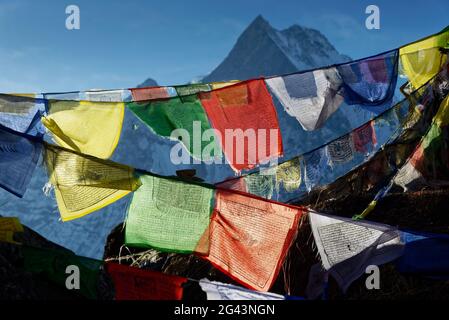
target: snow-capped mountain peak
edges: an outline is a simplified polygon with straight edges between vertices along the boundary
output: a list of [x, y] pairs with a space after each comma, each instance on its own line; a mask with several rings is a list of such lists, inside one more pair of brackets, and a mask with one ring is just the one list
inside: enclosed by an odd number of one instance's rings
[[347, 56], [340, 54], [321, 32], [317, 30], [295, 25], [283, 30], [276, 30], [262, 16], [258, 16], [243, 32], [226, 58], [219, 66], [203, 79], [203, 82], [237, 79], [243, 79], [289, 73], [301, 70], [325, 66], [350, 60]]

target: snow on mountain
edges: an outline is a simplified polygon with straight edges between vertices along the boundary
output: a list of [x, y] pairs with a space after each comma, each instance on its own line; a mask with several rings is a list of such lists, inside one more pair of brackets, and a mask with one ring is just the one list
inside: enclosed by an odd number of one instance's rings
[[344, 62], [351, 60], [348, 56], [340, 54], [327, 39], [323, 34], [316, 30], [295, 25], [283, 30], [275, 30], [262, 16], [258, 16], [247, 28], [238, 39], [236, 43], [226, 58], [219, 66], [203, 79], [204, 82], [239, 79], [246, 79], [255, 77], [282, 74]]

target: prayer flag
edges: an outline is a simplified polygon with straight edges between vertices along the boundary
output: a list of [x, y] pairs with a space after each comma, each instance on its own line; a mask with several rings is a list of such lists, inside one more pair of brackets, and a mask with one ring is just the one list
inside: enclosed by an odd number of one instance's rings
[[61, 146], [82, 153], [94, 156], [98, 158], [107, 159], [112, 155], [118, 143], [120, 137], [124, 115], [124, 103], [118, 102], [76, 101], [60, 101], [48, 100], [49, 112], [47, 116], [42, 118], [42, 123], [52, 132], [55, 142]]
[[18, 242], [14, 241], [14, 234], [17, 232], [22, 232], [25, 230], [24, 229], [18, 218], [12, 217], [0, 217], [0, 242], [5, 242], [15, 244], [19, 244]]
[[26, 271], [46, 277], [49, 280], [66, 289], [66, 283], [68, 275], [67, 268], [73, 266], [79, 268], [79, 276], [80, 286], [79, 290], [73, 290], [74, 293], [79, 293], [89, 299], [96, 299], [98, 286], [99, 274], [103, 261], [96, 260], [75, 255], [72, 252], [65, 249], [51, 249], [37, 248], [26, 246], [22, 247], [24, 258], [24, 267]]
[[18, 232], [22, 232], [25, 230], [24, 229], [18, 218], [14, 217], [0, 217], [0, 231], [7, 231]]
[[241, 81], [237, 80], [229, 80], [231, 81], [221, 82], [214, 82], [210, 83], [211, 89], [214, 90], [219, 89], [236, 84], [237, 83]]
[[284, 190], [288, 192], [293, 192], [300, 188], [301, 182], [301, 172], [300, 159], [301, 158], [297, 157], [293, 159], [285, 162], [275, 167], [276, 188], [279, 193], [280, 185], [283, 185]]
[[449, 235], [443, 234], [426, 233], [413, 231], [401, 231], [401, 239], [405, 244], [403, 255], [395, 262], [397, 268], [399, 272], [415, 274], [437, 278], [449, 279], [449, 257], [446, 252], [449, 252]]
[[0, 187], [10, 192], [19, 197], [23, 197], [34, 171], [40, 156], [42, 147], [42, 139], [13, 131], [0, 125]]
[[56, 198], [62, 220], [66, 221], [79, 218], [94, 211], [98, 210], [114, 202], [140, 187], [140, 182], [134, 175], [133, 169], [127, 166], [85, 155], [81, 155], [71, 151], [58, 147], [46, 144], [45, 160], [51, 183], [54, 186]]
[[447, 28], [438, 34], [413, 43], [401, 48], [400, 51], [400, 57], [402, 68], [413, 88], [416, 89], [423, 85], [436, 75], [447, 60], [447, 56], [442, 53], [441, 48], [449, 48], [449, 28]]
[[211, 86], [208, 84], [197, 83], [199, 84], [192, 84], [176, 86], [175, 87], [177, 94], [181, 99], [181, 100], [186, 96], [195, 95], [198, 93], [203, 92], [207, 92], [211, 90]]
[[236, 171], [252, 168], [282, 155], [282, 141], [276, 112], [270, 95], [263, 80], [251, 80], [209, 92], [203, 92], [199, 94], [201, 101], [214, 129], [220, 133], [220, 142], [230, 166]]
[[346, 163], [352, 160], [354, 155], [354, 147], [352, 137], [348, 134], [332, 142], [327, 145], [328, 153], [332, 164], [339, 163]]
[[313, 234], [321, 259], [323, 266], [336, 280], [343, 291], [347, 290], [351, 283], [365, 273], [366, 267], [370, 265], [380, 265], [391, 261], [402, 255], [403, 247], [400, 237], [400, 233], [396, 228], [386, 225], [372, 222], [362, 221], [356, 221], [346, 218], [327, 215], [309, 212], [309, 217]]
[[[202, 134], [211, 128], [205, 112], [196, 94], [186, 96], [169, 98], [170, 99], [128, 103], [127, 107], [156, 134], [176, 140], [180, 140], [187, 150], [193, 157], [204, 161], [214, 157], [215, 153], [211, 152], [203, 152], [206, 146], [211, 143], [215, 145], [211, 151], [219, 150], [218, 143], [215, 137], [212, 142], [202, 140]], [[187, 87], [181, 91], [188, 91]]]
[[130, 89], [132, 94], [133, 101], [137, 102], [142, 101], [152, 100], [165, 99], [170, 97], [170, 95], [166, 87], [146, 87], [142, 88], [136, 88]]
[[15, 244], [20, 244], [20, 243], [15, 241], [14, 238], [15, 231], [5, 230], [0, 230], [0, 242]]
[[374, 125], [374, 121], [370, 121], [361, 127], [354, 130], [352, 134], [353, 142], [354, 147], [355, 151], [365, 154], [373, 149], [373, 148], [377, 143], [377, 139], [375, 130]]
[[335, 67], [326, 69], [294, 74], [278, 77], [266, 79], [265, 81], [273, 93], [280, 102], [289, 115], [296, 118], [304, 129], [310, 131], [320, 128], [325, 122], [339, 107], [343, 101], [343, 97], [340, 92], [341, 84], [341, 80]]
[[87, 91], [85, 92], [86, 100], [90, 101], [105, 102], [123, 102], [126, 95], [126, 90], [122, 90], [120, 89], [118, 90], [107, 90]]
[[306, 154], [303, 156], [304, 166], [304, 180], [306, 188], [309, 192], [318, 184], [323, 175], [330, 161], [328, 152], [328, 148], [320, 148], [316, 150]]
[[27, 134], [31, 136], [42, 136], [44, 132], [39, 120], [45, 109], [45, 104], [43, 99], [35, 99], [34, 95], [30, 96], [26, 95], [12, 95], [0, 94], [0, 125], [8, 128], [14, 131]]
[[229, 284], [225, 284], [220, 282], [214, 281], [210, 281], [207, 279], [201, 279], [199, 283], [202, 289], [207, 295], [207, 300], [285, 300], [285, 297], [281, 295], [267, 292], [263, 293], [246, 289], [241, 287]]
[[202, 186], [146, 175], [141, 176], [142, 186], [134, 193], [129, 208], [126, 223], [125, 243], [130, 246], [153, 247], [164, 251], [168, 251], [189, 253], [193, 252], [202, 253], [208, 253], [208, 229], [213, 206], [214, 190]]
[[115, 300], [181, 300], [183, 293], [183, 283], [187, 282], [187, 279], [182, 277], [164, 274], [159, 272], [143, 269], [112, 263], [108, 263], [106, 266], [108, 272], [113, 280], [115, 288]]
[[343, 83], [345, 102], [351, 105], [359, 105], [368, 107], [382, 104], [393, 97], [396, 86], [398, 71], [398, 51], [394, 50], [387, 53], [356, 61], [339, 65], [337, 69]]
[[273, 175], [269, 174], [265, 174], [253, 173], [255, 174], [250, 174], [243, 177], [245, 183], [246, 189], [245, 191], [249, 193], [263, 198], [270, 199], [272, 198], [275, 186], [274, 183]]
[[302, 214], [302, 209], [262, 200], [258, 198], [217, 190], [215, 208], [210, 228], [210, 248], [207, 260], [232, 278], [250, 288], [260, 291], [268, 291], [271, 287], [277, 276], [288, 250], [296, 235], [299, 221]]

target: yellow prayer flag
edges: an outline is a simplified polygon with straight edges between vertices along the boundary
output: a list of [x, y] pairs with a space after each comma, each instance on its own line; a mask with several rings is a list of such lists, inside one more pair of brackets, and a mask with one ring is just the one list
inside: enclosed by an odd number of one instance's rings
[[54, 186], [56, 198], [61, 217], [64, 222], [78, 218], [100, 209], [116, 201], [137, 189], [140, 185], [139, 179], [135, 177], [133, 168], [113, 162], [79, 154], [51, 145], [45, 144], [45, 159], [50, 178], [50, 182]]
[[239, 80], [229, 80], [231, 81], [221, 82], [214, 82], [210, 83], [212, 90], [220, 89], [225, 87], [233, 85], [241, 81]]
[[403, 70], [414, 89], [419, 88], [436, 75], [446, 61], [446, 56], [442, 54], [440, 48], [448, 48], [449, 44], [449, 27], [438, 34], [417, 42], [408, 45], [404, 47], [400, 48], [400, 57]]
[[436, 124], [440, 127], [443, 127], [449, 125], [449, 96], [445, 98], [441, 104], [436, 115], [435, 116], [434, 120]]
[[91, 155], [99, 158], [106, 159], [112, 155], [118, 143], [120, 137], [124, 115], [125, 106], [123, 102], [105, 102], [83, 101], [59, 101], [49, 100], [49, 115], [42, 118], [42, 123], [53, 133], [55, 142], [60, 145], [78, 152]]
[[8, 231], [0, 230], [0, 242], [3, 242], [15, 244], [21, 244], [18, 242], [14, 241], [13, 237], [15, 232], [13, 231]]
[[22, 224], [21, 224], [19, 219], [15, 217], [0, 217], [0, 231], [6, 231], [19, 232], [23, 232], [24, 230]]

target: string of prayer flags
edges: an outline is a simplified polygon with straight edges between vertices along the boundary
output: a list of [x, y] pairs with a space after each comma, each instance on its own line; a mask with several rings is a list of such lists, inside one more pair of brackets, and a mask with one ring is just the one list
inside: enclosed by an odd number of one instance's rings
[[130, 246], [151, 247], [164, 251], [168, 251], [188, 253], [194, 252], [205, 254], [209, 251], [209, 239], [208, 229], [213, 208], [214, 190], [201, 186], [142, 174], [141, 179], [142, 185], [133, 195], [126, 220], [125, 243]]
[[[226, 189], [246, 192], [269, 199], [275, 196], [276, 201], [289, 202], [306, 195], [306, 191], [310, 192], [314, 188], [328, 184], [357, 167], [369, 161], [376, 151], [388, 144], [411, 124], [410, 109], [417, 114], [414, 118], [416, 124], [422, 117], [424, 108], [415, 108], [409, 100], [403, 100], [377, 116], [372, 120], [357, 128], [351, 132], [300, 156], [268, 168], [262, 168], [257, 171], [244, 175], [240, 178], [230, 179], [216, 185]], [[416, 103], [431, 104], [433, 100], [424, 98], [428, 96], [423, 94]], [[281, 183], [285, 178], [292, 179], [286, 183]], [[378, 139], [376, 131], [382, 133]], [[365, 157], [360, 157], [356, 153], [362, 153]], [[389, 126], [384, 130], [386, 122]], [[270, 175], [275, 177], [274, 182]], [[288, 171], [288, 175], [282, 173]]]
[[66, 283], [68, 275], [67, 271], [69, 267], [76, 266], [79, 271], [79, 290], [72, 290], [78, 292], [85, 297], [91, 299], [96, 299], [97, 297], [100, 268], [104, 262], [79, 256], [65, 249], [48, 249], [23, 246], [22, 250], [24, 258], [24, 267], [25, 271], [43, 276], [52, 282], [62, 287], [67, 288]]
[[[398, 51], [394, 50], [384, 54], [328, 68], [283, 76], [266, 79], [266, 83], [289, 115], [296, 118], [304, 130], [311, 131], [322, 127], [327, 120], [336, 112], [343, 102], [350, 105], [358, 105], [362, 107], [366, 107], [371, 111], [381, 112], [390, 105], [382, 106], [392, 98], [396, 87], [397, 75]], [[374, 110], [373, 106], [381, 106]]]
[[372, 265], [380, 265], [391, 261], [401, 256], [403, 251], [404, 246], [401, 240], [400, 233], [396, 228], [390, 226], [372, 222], [360, 221], [356, 221], [346, 218], [326, 215], [313, 212], [309, 212], [309, 217], [312, 230], [316, 245], [324, 268], [335, 278], [341, 289], [345, 292], [353, 281], [359, 278], [365, 271], [367, 266]]
[[434, 183], [438, 184], [441, 180], [449, 178], [449, 160], [447, 144], [447, 134], [449, 122], [449, 97], [446, 97], [441, 104], [435, 116], [429, 129], [413, 153], [406, 162], [400, 169], [394, 178], [393, 183], [397, 184], [405, 190], [430, 183]]
[[209, 254], [206, 259], [223, 272], [247, 287], [259, 291], [268, 291], [276, 279], [287, 252], [296, 235], [299, 221], [303, 213], [302, 208], [296, 208], [243, 195], [217, 189], [214, 213], [211, 220], [210, 231], [210, 240]]
[[188, 280], [182, 277], [165, 274], [158, 272], [136, 268], [114, 263], [107, 263], [106, 266], [107, 271], [113, 280], [115, 288], [115, 300], [181, 300], [183, 295], [183, 289], [182, 285]]
[[263, 80], [251, 80], [209, 92], [203, 92], [199, 94], [201, 102], [214, 129], [218, 131], [222, 148], [231, 167], [238, 172], [242, 170], [254, 168], [256, 165], [263, 164], [273, 158], [277, 158], [283, 154], [281, 136], [276, 111], [269, 93]]
[[232, 80], [234, 81], [222, 82], [215, 82], [208, 84], [194, 84], [183, 86], [168, 86], [166, 87], [160, 86], [140, 87], [127, 89], [107, 90], [97, 90], [53, 93], [44, 93], [43, 95], [45, 99], [54, 100], [71, 100], [78, 101], [82, 100], [89, 101], [116, 102], [127, 102], [131, 101], [136, 102], [165, 99], [172, 97], [195, 94], [202, 91], [207, 91], [214, 90], [235, 84], [239, 80]]
[[447, 60], [447, 56], [440, 49], [449, 48], [449, 27], [439, 33], [403, 47], [399, 49], [402, 69], [414, 89], [417, 89], [426, 83], [436, 75]]
[[62, 220], [67, 221], [78, 218], [104, 207], [114, 202], [130, 193], [131, 191], [135, 191], [140, 185], [138, 178], [134, 177], [134, 170], [127, 166], [114, 163], [110, 161], [96, 158], [86, 155], [82, 155], [66, 149], [51, 145], [45, 143], [45, 160], [51, 183], [54, 187], [56, 199]]
[[289, 115], [296, 118], [304, 130], [314, 130], [320, 128], [324, 123], [339, 107], [344, 99], [340, 91], [341, 85], [341, 80], [335, 67], [330, 69], [317, 70], [309, 72], [294, 74], [266, 79], [265, 81], [270, 88], [272, 92], [280, 102]]
[[[414, 158], [420, 158], [419, 153], [416, 157], [413, 155], [429, 128], [436, 127], [430, 123], [435, 121], [433, 116], [441, 109], [441, 101], [449, 91], [442, 90], [442, 95], [436, 94], [434, 89], [442, 83], [447, 81], [447, 73], [443, 70], [434, 78], [425, 85], [417, 90], [405, 101], [399, 104], [400, 108], [407, 106], [401, 113], [408, 111], [409, 116], [400, 121], [400, 125], [396, 133], [393, 137], [394, 141], [383, 146], [381, 151], [376, 154], [374, 159], [361, 168], [369, 177], [366, 182], [370, 182], [360, 189], [362, 190], [377, 190], [377, 193], [373, 200], [362, 213], [352, 217], [357, 220], [365, 218], [376, 207], [376, 203], [388, 193], [394, 183], [402, 186], [405, 190], [411, 185], [410, 182], [425, 182], [421, 175], [410, 163]], [[348, 177], [351, 181], [357, 176], [357, 172], [351, 172], [352, 178]], [[387, 184], [385, 182], [387, 176]]]
[[[175, 97], [168, 99], [128, 103], [127, 107], [156, 134], [175, 140], [180, 140], [190, 154], [195, 158], [205, 161], [215, 157], [216, 155], [221, 156], [221, 151], [214, 135], [212, 142], [202, 140], [202, 134], [207, 131], [211, 131], [211, 127], [206, 114], [196, 94], [186, 96]], [[211, 143], [213, 148], [207, 152], [203, 150]], [[187, 86], [181, 91], [188, 91]], [[182, 90], [178, 87], [177, 90]]]
[[48, 100], [48, 115], [42, 118], [42, 122], [53, 135], [54, 141], [60, 146], [85, 154], [91, 155], [98, 158], [107, 159], [112, 155], [118, 143], [120, 137], [124, 115], [124, 103], [120, 102], [77, 101], [64, 101]]
[[251, 290], [246, 289], [241, 287], [229, 284], [225, 284], [220, 282], [214, 281], [210, 281], [207, 279], [202, 279], [198, 282], [201, 288], [207, 295], [207, 300], [285, 300], [285, 297], [281, 295], [273, 293], [263, 292], [263, 293]]
[[42, 147], [42, 139], [13, 131], [0, 125], [0, 187], [19, 197], [23, 197], [34, 171], [40, 156]]
[[129, 90], [125, 89], [118, 89], [114, 90], [99, 90], [77, 91], [68, 92], [50, 93], [43, 93], [44, 100], [45, 99], [54, 101], [58, 100], [73, 101], [79, 101], [102, 102], [121, 102], [130, 101], [131, 97]]
[[[398, 145], [390, 149], [395, 151], [388, 157], [394, 155], [395, 159], [383, 160], [375, 157], [380, 166], [372, 163], [369, 170], [363, 170], [366, 174], [374, 177], [373, 182], [390, 173], [392, 163], [399, 164], [407, 159], [407, 152], [411, 152], [412, 142], [416, 142], [417, 136], [424, 134], [428, 124], [425, 119], [429, 120], [435, 109], [433, 88], [445, 87], [436, 83], [444, 83], [444, 79], [430, 83], [413, 94], [377, 116], [373, 119], [349, 133], [298, 157], [269, 168], [264, 168], [238, 178], [227, 180], [217, 185], [225, 189], [246, 192], [269, 199], [275, 196], [276, 200], [283, 202], [287, 202], [295, 200], [306, 195], [305, 191], [310, 192], [313, 188], [323, 187], [333, 182], [338, 178], [370, 162], [378, 150], [388, 148], [392, 144]], [[288, 172], [293, 181], [289, 186], [289, 190], [280, 188], [279, 175], [283, 171], [284, 165], [295, 170]], [[294, 161], [299, 162], [300, 166], [293, 165]], [[445, 90], [441, 88], [442, 96], [445, 94]], [[304, 182], [304, 186], [301, 185], [301, 177]], [[363, 158], [356, 154], [361, 153]], [[273, 175], [277, 179], [271, 179]]]

